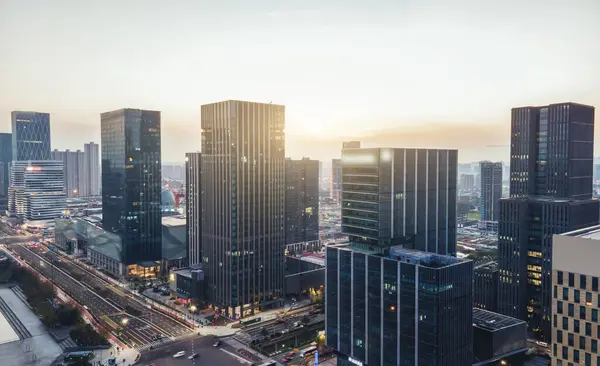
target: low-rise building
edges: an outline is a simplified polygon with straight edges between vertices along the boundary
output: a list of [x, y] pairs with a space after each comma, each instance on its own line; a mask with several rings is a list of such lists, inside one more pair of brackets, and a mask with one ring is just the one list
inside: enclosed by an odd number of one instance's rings
[[509, 363], [508, 359], [522, 358], [527, 350], [527, 325], [525, 321], [485, 310], [473, 308], [473, 347], [474, 365], [492, 365], [499, 364], [503, 365], [520, 363]]
[[187, 267], [188, 263], [187, 252], [186, 218], [181, 216], [164, 216], [162, 219], [162, 266], [163, 274], [166, 275], [171, 269]]
[[206, 300], [204, 296], [205, 293], [204, 288], [205, 284], [204, 277], [204, 273], [201, 264], [198, 264], [191, 267], [171, 270], [169, 274], [169, 287], [172, 292], [181, 302], [190, 303], [193, 301], [199, 304], [203, 304]]

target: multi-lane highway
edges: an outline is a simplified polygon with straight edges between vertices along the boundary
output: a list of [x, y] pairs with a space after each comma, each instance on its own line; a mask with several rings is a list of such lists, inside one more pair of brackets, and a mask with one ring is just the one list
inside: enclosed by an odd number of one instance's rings
[[[29, 248], [24, 245], [13, 245], [10, 249], [32, 267], [48, 278], [53, 279], [55, 284], [81, 304], [85, 305], [98, 321], [126, 344], [136, 348], [155, 342], [155, 335], [162, 335], [166, 342], [191, 333], [191, 328], [162, 314], [148, 309], [138, 302], [122, 292], [118, 292], [113, 286], [93, 274], [61, 257], [40, 247], [36, 249]], [[141, 315], [137, 316], [128, 315], [125, 310], [128, 306], [139, 311]], [[102, 288], [102, 296], [97, 293]]]

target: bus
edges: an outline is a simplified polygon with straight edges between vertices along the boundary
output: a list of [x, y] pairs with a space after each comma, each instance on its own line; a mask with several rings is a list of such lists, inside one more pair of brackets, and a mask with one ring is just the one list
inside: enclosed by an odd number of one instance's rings
[[300, 351], [300, 355], [303, 359], [312, 355], [317, 351], [317, 347], [315, 346], [311, 346], [307, 348]]
[[71, 352], [64, 356], [64, 361], [66, 362], [87, 361], [93, 357], [94, 353], [90, 351], [80, 351], [78, 352]]

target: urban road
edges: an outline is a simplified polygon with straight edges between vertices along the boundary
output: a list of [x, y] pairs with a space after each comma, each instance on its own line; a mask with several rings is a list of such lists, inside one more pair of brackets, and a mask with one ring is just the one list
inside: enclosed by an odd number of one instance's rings
[[[46, 249], [42, 246], [33, 249], [21, 244], [11, 246], [11, 250], [34, 269], [53, 281], [62, 290], [81, 304], [87, 307], [96, 320], [124, 343], [130, 346], [139, 348], [152, 343], [156, 344], [154, 337], [161, 334], [165, 343], [192, 334], [192, 328], [161, 313], [151, 310], [125, 293], [115, 286], [98, 277], [94, 274], [62, 257]], [[132, 309], [139, 311], [139, 316], [133, 316], [125, 311]]]

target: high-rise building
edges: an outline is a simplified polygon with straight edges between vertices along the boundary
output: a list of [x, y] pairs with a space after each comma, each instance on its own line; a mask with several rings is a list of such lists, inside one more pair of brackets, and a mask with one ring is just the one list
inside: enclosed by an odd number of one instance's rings
[[473, 191], [475, 188], [475, 175], [471, 174], [460, 174], [460, 189], [463, 191]]
[[0, 201], [4, 201], [8, 196], [9, 179], [10, 175], [9, 171], [9, 167], [12, 161], [12, 134], [8, 133], [0, 133], [0, 163], [2, 163], [2, 177], [0, 181]]
[[285, 107], [281, 105], [234, 101], [225, 101], [201, 106], [202, 148], [201, 202], [203, 215], [202, 226], [202, 252], [210, 302], [225, 313], [245, 316], [259, 306], [263, 309], [281, 304], [283, 294], [285, 221], [284, 217], [285, 191]]
[[84, 182], [84, 153], [79, 150], [75, 151], [65, 150], [66, 151], [61, 151], [54, 149], [51, 154], [51, 160], [63, 161], [64, 171], [65, 192], [68, 198], [81, 196], [83, 190], [85, 185]]
[[361, 142], [359, 141], [347, 141], [342, 143], [342, 148], [345, 149], [357, 148], [361, 148]]
[[159, 111], [132, 109], [122, 109], [101, 114], [102, 178], [102, 208], [104, 229], [119, 235], [122, 240], [122, 259], [127, 268], [127, 275], [151, 276], [159, 269], [156, 264], [162, 259], [161, 207], [161, 115]]
[[495, 312], [497, 308], [498, 288], [498, 267], [497, 262], [488, 262], [477, 266], [474, 268], [473, 295], [473, 307]]
[[51, 157], [50, 132], [50, 115], [47, 113], [20, 111], [14, 111], [11, 113], [12, 125], [12, 157], [14, 161], [39, 160], [49, 160]]
[[12, 216], [16, 216], [28, 220], [52, 220], [60, 216], [66, 209], [66, 196], [64, 192], [64, 186], [63, 165], [62, 161], [54, 161], [50, 160], [36, 161], [28, 160], [30, 161], [13, 161], [11, 165], [11, 186], [9, 189], [9, 212]]
[[473, 361], [472, 295], [473, 261], [396, 247], [391, 248], [388, 255], [354, 248], [344, 244], [327, 246], [326, 252], [325, 321], [327, 344], [335, 349], [338, 357], [338, 365], [454, 365], [458, 366], [471, 365]]
[[552, 366], [577, 365], [596, 366], [600, 365], [600, 352], [599, 348], [600, 336], [600, 291], [599, 287], [600, 269], [598, 262], [600, 255], [600, 226], [591, 227], [559, 235], [554, 235], [552, 249], [552, 283], [549, 287], [553, 289], [552, 312]]
[[99, 145], [91, 141], [90, 143], [84, 144], [84, 162], [83, 171], [84, 169], [83, 187], [79, 187], [83, 190], [80, 195], [84, 197], [95, 196], [100, 196], [100, 170], [99, 149]]
[[401, 245], [405, 247], [435, 253], [452, 255], [456, 254], [456, 212], [457, 150], [449, 150], [387, 148], [366, 148], [362, 149], [343, 149], [342, 157], [342, 231], [349, 236], [350, 242], [369, 250], [384, 250], [392, 246]]
[[337, 204], [341, 203], [341, 197], [342, 167], [342, 163], [341, 159], [332, 159], [332, 164], [330, 186], [330, 199]]
[[551, 340], [552, 274], [552, 235], [596, 225], [599, 218], [599, 202], [592, 199], [594, 107], [571, 103], [564, 103], [540, 107], [513, 108], [511, 126], [510, 197], [500, 200], [499, 238], [498, 243], [499, 284], [498, 311], [506, 315], [526, 320], [530, 331], [536, 339], [547, 342]]
[[185, 154], [185, 177], [186, 187], [185, 185], [186, 199], [185, 203], [186, 209], [186, 227], [188, 250], [188, 254], [189, 266], [194, 265], [202, 262], [202, 237], [201, 233], [202, 227], [202, 210], [201, 199], [202, 195], [201, 186], [201, 170], [202, 156], [200, 152], [193, 152]]
[[319, 239], [319, 162], [308, 158], [304, 158], [300, 160], [294, 160], [287, 158], [285, 166], [285, 220], [286, 224], [285, 233], [285, 243], [289, 244], [317, 240]]
[[500, 209], [500, 200], [502, 197], [502, 162], [481, 161], [480, 164], [481, 173], [480, 202], [480, 220], [485, 221], [498, 221]]

